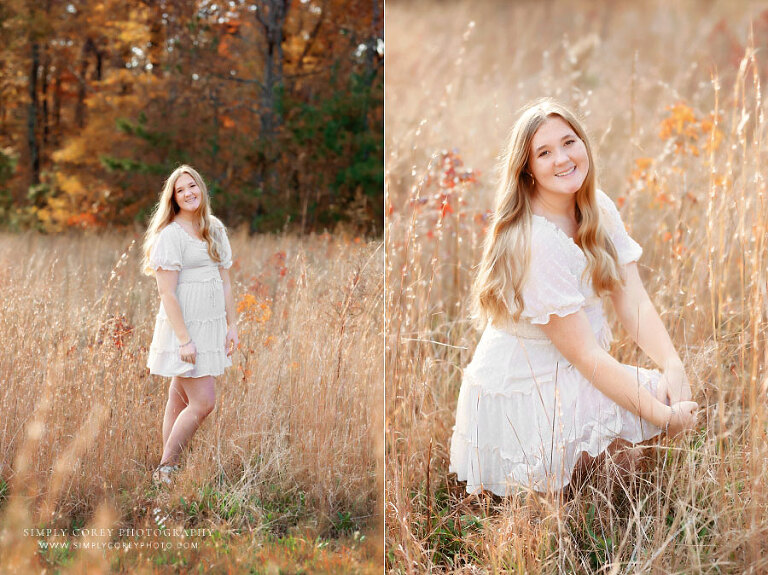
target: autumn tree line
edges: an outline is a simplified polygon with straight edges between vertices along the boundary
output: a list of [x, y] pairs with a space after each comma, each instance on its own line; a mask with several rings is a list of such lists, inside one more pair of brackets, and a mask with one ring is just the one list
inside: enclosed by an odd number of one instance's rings
[[104, 0], [3, 0], [0, 4], [0, 227], [15, 229], [35, 228], [52, 232], [75, 228], [144, 225], [165, 178], [179, 163], [190, 163], [205, 176], [215, 210], [230, 226], [246, 224], [254, 231], [296, 230], [304, 233], [343, 226], [367, 233], [381, 233], [383, 218], [383, 0]]

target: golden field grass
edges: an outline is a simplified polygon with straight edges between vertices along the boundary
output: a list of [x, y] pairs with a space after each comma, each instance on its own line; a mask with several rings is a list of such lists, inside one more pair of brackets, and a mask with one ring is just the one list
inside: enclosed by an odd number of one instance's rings
[[[0, 414], [0, 572], [125, 573], [198, 572], [225, 573], [374, 573], [382, 571], [383, 393], [383, 251], [380, 243], [329, 235], [306, 237], [232, 235], [235, 262], [231, 271], [238, 310], [241, 346], [233, 367], [217, 380], [217, 407], [194, 436], [175, 485], [168, 490], [153, 488], [150, 477], [161, 456], [161, 422], [167, 391], [166, 379], [149, 375], [145, 365], [159, 300], [154, 279], [139, 274], [139, 233], [55, 237], [30, 234], [0, 236], [1, 299], [0, 332]], [[84, 542], [133, 546], [129, 549], [85, 550]], [[114, 537], [85, 536], [75, 529], [113, 529]], [[60, 529], [48, 538], [23, 529]], [[147, 537], [118, 529], [155, 529]], [[178, 535], [182, 529], [201, 529], [185, 539]], [[69, 541], [70, 550], [52, 547]]]
[[[766, 148], [764, 84], [768, 61], [768, 5], [718, 2], [489, 2], [391, 2], [387, 4], [386, 155], [386, 502], [387, 571], [394, 573], [759, 573], [768, 571], [768, 496], [766, 297]], [[630, 483], [605, 486], [606, 477], [597, 477], [569, 501], [520, 495], [504, 499], [467, 497], [448, 471], [449, 443], [461, 376], [481, 335], [470, 322], [468, 296], [494, 194], [496, 162], [519, 106], [540, 96], [556, 96], [584, 117], [595, 150], [600, 186], [618, 203], [630, 232], [644, 247], [640, 274], [687, 367], [700, 409], [699, 430], [684, 439], [651, 450], [651, 465]], [[612, 353], [622, 362], [654, 367], [618, 327]]]

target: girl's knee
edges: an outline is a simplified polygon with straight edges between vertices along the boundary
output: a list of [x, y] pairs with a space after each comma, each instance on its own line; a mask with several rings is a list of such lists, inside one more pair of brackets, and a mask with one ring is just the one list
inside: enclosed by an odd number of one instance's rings
[[216, 403], [215, 396], [211, 395], [213, 396], [201, 398], [195, 403], [195, 410], [201, 419], [206, 417], [215, 409]]
[[186, 394], [182, 386], [178, 383], [172, 382], [169, 388], [168, 393], [169, 399], [179, 400], [185, 404], [188, 404], [188, 399]]
[[214, 410], [216, 402], [215, 381], [213, 377], [206, 377], [202, 378], [189, 379], [181, 382], [189, 406], [196, 414], [200, 421]]

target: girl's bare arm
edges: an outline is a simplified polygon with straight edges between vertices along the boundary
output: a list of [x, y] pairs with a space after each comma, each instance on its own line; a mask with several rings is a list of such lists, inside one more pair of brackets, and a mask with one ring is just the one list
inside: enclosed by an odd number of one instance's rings
[[227, 356], [230, 356], [239, 343], [238, 331], [237, 332], [235, 307], [231, 284], [229, 270], [221, 267], [219, 269], [222, 280], [225, 300], [225, 304], [227, 323], [227, 332], [225, 345]]
[[624, 266], [625, 286], [620, 286], [610, 295], [620, 322], [643, 351], [661, 368], [670, 363], [682, 363], [664, 326], [640, 279], [636, 262]]
[[610, 296], [620, 322], [640, 348], [663, 370], [670, 388], [669, 393], [671, 402], [691, 399], [691, 389], [680, 358], [660, 317], [642, 283], [636, 263], [633, 262], [624, 266], [625, 285], [617, 288]]
[[178, 282], [178, 271], [158, 269], [155, 274], [159, 292], [162, 303], [170, 323], [180, 343], [188, 342], [190, 338], [176, 294], [176, 289]]
[[565, 358], [588, 380], [604, 394], [622, 407], [663, 429], [669, 421], [672, 414], [671, 408], [657, 400], [644, 386], [640, 385], [630, 372], [598, 345], [585, 312], [581, 310], [564, 317], [552, 315], [548, 324], [538, 325]]

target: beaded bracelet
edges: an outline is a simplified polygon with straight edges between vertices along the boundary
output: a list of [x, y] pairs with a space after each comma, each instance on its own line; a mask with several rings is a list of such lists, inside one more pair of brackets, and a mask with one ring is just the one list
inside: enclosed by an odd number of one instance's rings
[[186, 343], [180, 345], [180, 347], [183, 347], [193, 342], [194, 341], [190, 338]]
[[665, 428], [665, 434], [668, 435], [668, 428], [672, 418], [675, 416], [675, 412], [674, 407], [670, 406], [671, 412], [670, 416], [666, 423]]

